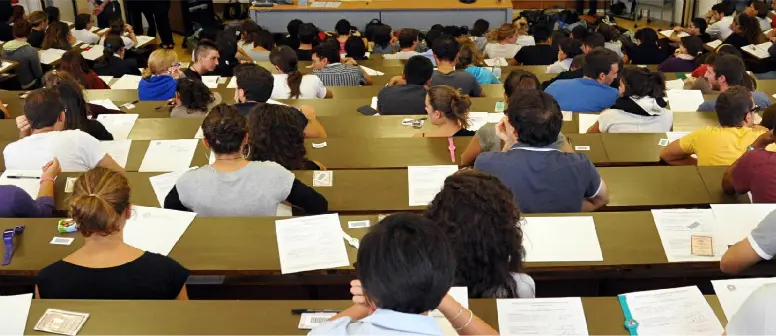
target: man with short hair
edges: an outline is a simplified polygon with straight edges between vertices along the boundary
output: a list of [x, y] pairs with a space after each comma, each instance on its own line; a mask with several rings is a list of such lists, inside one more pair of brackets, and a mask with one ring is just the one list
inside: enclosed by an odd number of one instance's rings
[[[720, 92], [724, 92], [731, 87], [744, 84], [745, 76], [747, 76], [745, 65], [742, 59], [735, 55], [729, 54], [715, 56], [713, 65], [708, 65], [704, 76], [712, 87], [718, 87]], [[759, 92], [752, 92], [752, 96], [756, 105], [762, 108], [769, 106], [771, 102], [769, 98], [765, 93]], [[708, 112], [714, 112], [717, 98], [713, 98], [705, 101], [697, 108], [697, 111]]]
[[194, 57], [190, 66], [182, 71], [185, 76], [193, 79], [202, 80], [202, 76], [209, 72], [213, 72], [219, 63], [219, 58], [220, 56], [216, 45], [207, 41], [201, 41], [196, 47], [193, 54]]
[[86, 44], [95, 44], [99, 43], [100, 36], [92, 32], [91, 33], [92, 24], [92, 20], [91, 15], [84, 13], [77, 15], [74, 22], [74, 28], [72, 31], [73, 36], [79, 41], [81, 41]]
[[512, 192], [522, 213], [547, 213], [593, 211], [606, 205], [609, 200], [607, 187], [594, 166], [583, 153], [565, 153], [552, 146], [557, 141], [563, 122], [563, 117], [558, 105], [552, 97], [546, 93], [536, 90], [518, 90], [510, 97], [506, 112], [507, 117], [497, 125], [497, 132], [505, 144], [503, 152], [491, 152], [479, 154], [475, 162], [475, 169], [489, 173], [499, 178]]
[[585, 37], [582, 42], [582, 50], [585, 55], [589, 53], [596, 48], [601, 47], [605, 47], [606, 42], [604, 36], [597, 32], [595, 32]]
[[[238, 103], [233, 105], [243, 116], [248, 116], [256, 106], [263, 103], [278, 104], [282, 103], [270, 100], [271, 94], [274, 87], [274, 78], [268, 70], [255, 64], [242, 64], [235, 67], [234, 73], [237, 86], [234, 98]], [[325, 138], [327, 135], [325, 130], [316, 117], [315, 110], [309, 106], [302, 106], [299, 110], [293, 108], [297, 113], [299, 120], [300, 127], [304, 129], [304, 134], [305, 138]]]
[[421, 55], [417, 55], [410, 58], [405, 65], [402, 77], [406, 84], [402, 85], [387, 86], [379, 91], [378, 97], [377, 110], [382, 115], [413, 115], [426, 114], [425, 103], [427, 88], [434, 70], [430, 60]]
[[[724, 40], [733, 33], [730, 27], [734, 20], [732, 13], [725, 2], [713, 5], [711, 9], [706, 16], [706, 20], [710, 23], [706, 31], [712, 39], [717, 39]], [[711, 22], [713, 18], [714, 23]]]
[[417, 29], [409, 28], [405, 28], [400, 30], [398, 39], [399, 41], [400, 51], [394, 54], [384, 54], [383, 57], [385, 59], [399, 59], [403, 60], [419, 54], [416, 50], [419, 43], [419, 32]]
[[318, 29], [311, 23], [303, 23], [298, 26], [298, 39], [299, 43], [298, 48], [295, 49], [297, 53], [297, 57], [299, 61], [312, 61], [312, 54], [313, 44], [317, 40]]
[[552, 64], [548, 66], [546, 72], [549, 73], [562, 73], [571, 70], [571, 65], [576, 57], [582, 54], [581, 45], [576, 39], [566, 38], [558, 43], [559, 49], [557, 55], [558, 60]]
[[355, 60], [348, 59], [346, 64], [341, 63], [341, 57], [339, 51], [339, 46], [331, 43], [322, 43], [313, 48], [312, 64], [313, 74], [319, 77], [325, 86], [347, 86], [372, 85], [372, 78], [356, 64]]
[[600, 112], [611, 107], [619, 96], [619, 91], [610, 86], [618, 74], [620, 61], [615, 52], [599, 46], [585, 56], [585, 64], [582, 69], [584, 77], [566, 80], [556, 81], [547, 87], [545, 91], [557, 100], [562, 110], [576, 112]]
[[[670, 165], [691, 165], [708, 166], [719, 165], [726, 166], [734, 163], [760, 135], [766, 132], [765, 128], [754, 123], [756, 109], [751, 93], [747, 88], [740, 86], [734, 86], [721, 93], [717, 99], [715, 109], [721, 126], [708, 126], [698, 129], [683, 137], [671, 143], [663, 149], [659, 158]], [[691, 156], [697, 155], [697, 159]]]
[[514, 57], [516, 62], [520, 65], [548, 65], [552, 64], [557, 60], [558, 52], [552, 46], [551, 31], [544, 27], [538, 27], [533, 34], [535, 41], [535, 45], [525, 46], [521, 48]]
[[3, 152], [6, 170], [38, 170], [54, 158], [58, 158], [63, 172], [83, 172], [98, 166], [117, 171], [124, 171], [103, 148], [99, 141], [81, 130], [65, 130], [65, 109], [56, 90], [44, 88], [32, 91], [24, 101], [24, 115], [29, 125], [28, 133], [23, 132], [21, 139], [7, 145]]
[[471, 73], [455, 69], [455, 65], [460, 49], [460, 45], [454, 37], [447, 35], [442, 35], [433, 40], [432, 50], [438, 69], [433, 73], [430, 86], [443, 85], [448, 85], [460, 90], [463, 94], [475, 97], [484, 97], [485, 95], [476, 79]]

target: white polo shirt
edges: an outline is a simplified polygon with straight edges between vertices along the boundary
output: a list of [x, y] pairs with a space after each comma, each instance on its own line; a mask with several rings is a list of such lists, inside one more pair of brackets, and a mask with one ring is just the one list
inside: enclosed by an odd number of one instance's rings
[[56, 156], [60, 164], [63, 172], [84, 172], [97, 166], [100, 161], [106, 156], [106, 152], [98, 140], [86, 133], [79, 130], [64, 130], [35, 134], [16, 141], [7, 145], [3, 152], [6, 170], [39, 170]]

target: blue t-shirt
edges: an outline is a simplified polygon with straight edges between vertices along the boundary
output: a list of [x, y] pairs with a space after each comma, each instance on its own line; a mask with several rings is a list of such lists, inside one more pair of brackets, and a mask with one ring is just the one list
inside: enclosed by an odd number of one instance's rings
[[177, 85], [177, 81], [174, 77], [167, 75], [156, 75], [140, 81], [138, 89], [138, 97], [140, 101], [163, 101], [175, 97]]
[[613, 106], [616, 100], [620, 96], [618, 90], [606, 85], [601, 84], [595, 80], [587, 78], [574, 78], [576, 79], [560, 80], [556, 81], [546, 88], [545, 92], [553, 96], [559, 104], [562, 111], [582, 112], [600, 112]]
[[491, 70], [483, 67], [469, 66], [464, 71], [473, 74], [479, 85], [492, 84], [502, 84], [499, 80]]
[[602, 180], [595, 167], [586, 156], [580, 153], [566, 153], [550, 147], [544, 147], [540, 148], [517, 144], [509, 152], [488, 152], [480, 154], [475, 161], [475, 169], [495, 175], [506, 186], [512, 191], [521, 212], [526, 213], [544, 213], [581, 212], [583, 199], [596, 197], [600, 189]]
[[[771, 104], [769, 97], [765, 93], [761, 92], [752, 92], [752, 96], [755, 104], [759, 106], [763, 110]], [[713, 98], [705, 101], [698, 107], [697, 112], [715, 112], [717, 98]]]

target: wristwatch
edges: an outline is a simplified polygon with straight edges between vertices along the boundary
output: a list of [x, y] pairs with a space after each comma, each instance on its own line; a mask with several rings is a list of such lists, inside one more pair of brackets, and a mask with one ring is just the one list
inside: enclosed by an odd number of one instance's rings
[[448, 149], [450, 152], [451, 157], [451, 161], [454, 163], [456, 162], [455, 155], [455, 149], [456, 149], [453, 138], [452, 137], [448, 137], [448, 142], [449, 144]]
[[5, 251], [3, 260], [2, 265], [4, 266], [10, 264], [11, 260], [14, 250], [14, 237], [21, 235], [24, 231], [25, 225], [20, 225], [14, 228], [10, 228], [3, 230], [2, 236], [5, 247]]

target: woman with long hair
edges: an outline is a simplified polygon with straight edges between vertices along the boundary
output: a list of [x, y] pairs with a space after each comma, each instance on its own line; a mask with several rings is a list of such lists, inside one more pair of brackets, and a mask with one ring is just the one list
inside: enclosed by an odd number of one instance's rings
[[626, 63], [642, 65], [660, 64], [668, 58], [669, 54], [658, 45], [658, 36], [656, 31], [651, 28], [643, 28], [636, 31], [634, 36], [637, 42], [635, 44], [623, 38], [621, 40], [623, 43], [623, 61]]
[[695, 36], [686, 36], [681, 39], [680, 47], [676, 51], [674, 55], [663, 62], [658, 66], [658, 70], [664, 72], [692, 72], [701, 62], [701, 57], [705, 52], [705, 45], [699, 37]]
[[170, 111], [170, 118], [201, 118], [207, 116], [208, 112], [221, 103], [222, 99], [219, 93], [210, 91], [208, 87], [199, 80], [188, 78], [180, 78], [177, 83], [175, 100], [176, 104]]
[[277, 163], [289, 170], [322, 170], [327, 169], [320, 163], [307, 159], [305, 146], [303, 129], [299, 124], [297, 113], [289, 106], [274, 104], [260, 104], [251, 113], [248, 119], [248, 159], [255, 161], [272, 161]]
[[452, 247], [456, 262], [456, 268], [453, 286], [466, 286], [470, 298], [535, 298], [535, 284], [532, 278], [522, 272], [525, 253], [523, 245], [523, 233], [519, 225], [521, 216], [511, 191], [501, 183], [497, 177], [470, 169], [465, 169], [447, 177], [441, 190], [429, 205], [424, 216], [434, 222], [445, 234]]
[[72, 46], [75, 42], [75, 38], [73, 37], [67, 24], [59, 21], [50, 23], [47, 29], [40, 49], [49, 49], [51, 48], [65, 50], [71, 50]]
[[[104, 43], [108, 37], [113, 36], [117, 36], [121, 38], [123, 42], [124, 49], [128, 50], [138, 44], [138, 42], [132, 26], [125, 24], [123, 20], [119, 18], [111, 20], [108, 32], [103, 36], [100, 42]], [[126, 36], [124, 35], [126, 32]]]
[[270, 52], [270, 61], [276, 68], [278, 74], [273, 74], [274, 80], [274, 86], [270, 99], [302, 99], [325, 98], [333, 98], [333, 94], [323, 84], [318, 76], [309, 74], [304, 76], [298, 69], [298, 59], [295, 51], [287, 46], [279, 46]]
[[735, 17], [731, 26], [733, 33], [724, 40], [722, 44], [728, 44], [740, 49], [747, 45], [758, 44], [764, 42], [762, 39], [762, 32], [756, 19], [746, 14], [740, 14]]
[[104, 38], [103, 45], [103, 57], [94, 65], [94, 72], [101, 76], [123, 77], [123, 75], [142, 75], [135, 60], [125, 58], [126, 52], [123, 37], [116, 35], [112, 35]]
[[517, 42], [519, 35], [518, 28], [514, 24], [506, 23], [491, 31], [487, 35], [488, 43], [485, 45], [484, 50], [485, 57], [490, 58], [498, 58], [513, 59], [521, 47]]
[[64, 53], [57, 67], [59, 71], [63, 71], [71, 74], [82, 85], [87, 89], [111, 89], [95, 72], [91, 70], [88, 64], [81, 54], [80, 52], [70, 50]]
[[491, 70], [487, 68], [482, 55], [479, 51], [474, 41], [473, 41], [467, 36], [462, 36], [457, 39], [461, 46], [457, 61], [457, 68], [470, 73], [477, 79], [478, 84], [501, 84], [500, 80], [495, 75]]
[[107, 131], [103, 124], [98, 121], [89, 118], [90, 115], [96, 116], [91, 109], [92, 104], [88, 104], [84, 98], [82, 87], [78, 83], [76, 79], [70, 74], [60, 71], [51, 71], [45, 74], [43, 80], [45, 87], [54, 89], [58, 91], [62, 104], [65, 108], [65, 129], [71, 130], [78, 129], [91, 135], [98, 140], [113, 140], [112, 134]]

